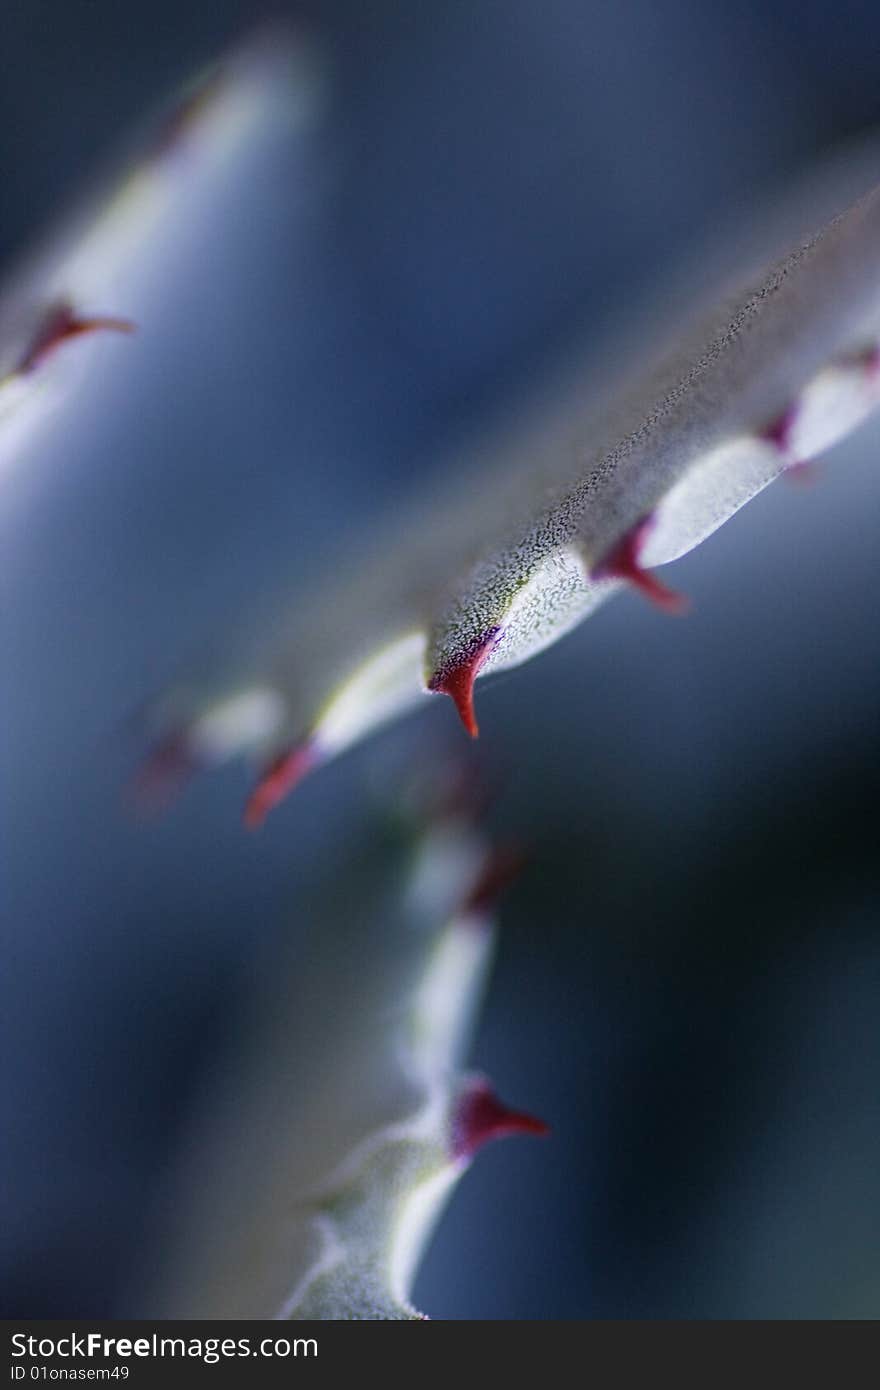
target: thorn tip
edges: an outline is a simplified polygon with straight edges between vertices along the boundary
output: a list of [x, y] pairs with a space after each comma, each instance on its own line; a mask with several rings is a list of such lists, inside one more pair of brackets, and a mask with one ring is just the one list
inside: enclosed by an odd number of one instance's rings
[[547, 1136], [550, 1131], [544, 1122], [524, 1112], [509, 1109], [496, 1095], [487, 1081], [479, 1077], [469, 1083], [459, 1099], [453, 1120], [452, 1156], [456, 1159], [469, 1159], [487, 1143], [495, 1139], [518, 1135]]
[[487, 632], [477, 645], [472, 647], [452, 664], [444, 668], [429, 681], [428, 690], [449, 695], [455, 705], [464, 728], [471, 738], [477, 738], [479, 733], [474, 706], [474, 683], [482, 667], [498, 641], [500, 629], [496, 627]]
[[640, 555], [654, 520], [653, 516], [649, 515], [636, 524], [613, 548], [606, 558], [593, 572], [593, 579], [616, 578], [629, 583], [658, 607], [671, 614], [679, 615], [688, 611], [690, 604], [688, 597], [670, 588], [657, 578], [653, 572], [644, 568], [640, 560]]

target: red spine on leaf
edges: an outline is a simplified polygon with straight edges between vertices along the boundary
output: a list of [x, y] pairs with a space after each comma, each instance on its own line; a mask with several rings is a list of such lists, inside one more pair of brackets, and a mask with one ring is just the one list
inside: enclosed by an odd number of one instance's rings
[[318, 760], [313, 742], [305, 742], [277, 756], [265, 770], [246, 803], [244, 814], [244, 824], [251, 829], [259, 827], [270, 813], [316, 765]]
[[469, 1084], [459, 1098], [453, 1118], [452, 1131], [452, 1155], [455, 1160], [470, 1159], [485, 1144], [495, 1139], [524, 1134], [547, 1136], [550, 1128], [542, 1121], [528, 1114], [510, 1109], [502, 1103], [485, 1080], [477, 1079]]
[[654, 519], [648, 515], [635, 525], [617, 544], [593, 572], [593, 579], [616, 578], [629, 583], [652, 602], [668, 613], [680, 614], [688, 610], [689, 604], [687, 597], [671, 589], [656, 578], [654, 574], [641, 565], [640, 556]]
[[465, 730], [472, 738], [476, 738], [479, 732], [474, 709], [474, 683], [482, 667], [497, 643], [501, 629], [496, 627], [492, 629], [454, 664], [445, 668], [431, 679], [428, 688], [432, 691], [449, 695], [455, 705]]
[[785, 462], [785, 478], [796, 483], [813, 484], [819, 476], [817, 467], [811, 462], [800, 460], [792, 456], [792, 436], [798, 413], [798, 406], [793, 404], [788, 408], [762, 432], [762, 437], [777, 450]]
[[792, 435], [799, 408], [795, 405], [791, 405], [784, 410], [774, 421], [763, 430], [762, 437], [784, 455], [790, 455]]
[[54, 306], [47, 312], [18, 366], [19, 374], [29, 374], [35, 370], [63, 344], [77, 337], [99, 331], [130, 333], [134, 331], [134, 324], [126, 319], [104, 316], [78, 317], [69, 304], [63, 303]]

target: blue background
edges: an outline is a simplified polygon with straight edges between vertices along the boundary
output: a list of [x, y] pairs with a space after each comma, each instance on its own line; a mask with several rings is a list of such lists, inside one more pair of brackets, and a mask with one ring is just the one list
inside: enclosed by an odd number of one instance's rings
[[[880, 118], [880, 20], [869, 4], [661, 0], [298, 5], [329, 46], [334, 94], [322, 131], [286, 165], [257, 170], [252, 197], [218, 225], [161, 313], [167, 336], [147, 364], [106, 356], [107, 405], [84, 422], [77, 456], [41, 460], [11, 488], [4, 549], [4, 1001], [5, 1303], [8, 1316], [126, 1315], [161, 1184], [185, 1139], [187, 1118], [233, 1042], [257, 947], [311, 909], [304, 885], [346, 851], [367, 787], [414, 754], [424, 734], [458, 749], [450, 712], [439, 706], [323, 772], [254, 839], [241, 834], [242, 767], [202, 780], [167, 820], [143, 827], [119, 815], [118, 792], [140, 748], [126, 717], [205, 644], [224, 653], [224, 637], [316, 573], [334, 534], [393, 505], [445, 447], [518, 398], [577, 334], [606, 324], [792, 176]], [[877, 833], [880, 633], [877, 617], [878, 432], [875, 424], [835, 451], [814, 489], [773, 488], [678, 567], [674, 579], [697, 600], [688, 622], [671, 623], [625, 595], [554, 649], [481, 693], [481, 760], [503, 783], [491, 820], [532, 845], [531, 867], [506, 903], [502, 952], [474, 1055], [505, 1096], [551, 1121], [554, 1139], [488, 1150], [460, 1188], [419, 1278], [415, 1299], [437, 1318], [876, 1316], [880, 1277], [880, 1063]], [[61, 208], [125, 128], [255, 15], [251, 5], [27, 1], [4, 6], [0, 69], [0, 251], [10, 258]]]

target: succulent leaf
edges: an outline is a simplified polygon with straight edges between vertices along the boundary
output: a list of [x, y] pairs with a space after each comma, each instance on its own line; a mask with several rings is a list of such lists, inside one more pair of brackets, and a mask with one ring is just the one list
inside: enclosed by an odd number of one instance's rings
[[[875, 190], [784, 254], [685, 330], [635, 385], [587, 410], [581, 379], [568, 386], [486, 465], [480, 457], [466, 480], [450, 475], [447, 491], [399, 511], [399, 518], [358, 561], [349, 555], [312, 599], [304, 595], [281, 630], [267, 636], [253, 663], [255, 687], [276, 692], [280, 711], [264, 770], [245, 816], [254, 825], [311, 769], [436, 691], [450, 695], [468, 734], [478, 733], [472, 693], [476, 680], [524, 662], [566, 632], [627, 583], [667, 611], [681, 612], [686, 603], [652, 572], [692, 550], [783, 471], [801, 466], [858, 425], [880, 401], [880, 190]], [[197, 747], [216, 706], [207, 700], [170, 725], [177, 743]], [[244, 722], [222, 752], [266, 755], [266, 738], [255, 739]], [[157, 721], [164, 740], [169, 722], [160, 710]], [[320, 663], [300, 658], [320, 651]]]

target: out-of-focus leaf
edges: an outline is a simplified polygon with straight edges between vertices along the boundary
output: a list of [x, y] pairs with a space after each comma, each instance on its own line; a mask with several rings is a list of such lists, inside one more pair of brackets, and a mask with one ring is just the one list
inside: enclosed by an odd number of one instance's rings
[[344, 904], [335, 892], [317, 895], [308, 931], [284, 961], [273, 961], [270, 980], [254, 1002], [250, 1044], [243, 1060], [221, 1082], [173, 1209], [189, 1210], [192, 1218], [174, 1239], [161, 1301], [172, 1316], [388, 1319], [420, 1318], [408, 1300], [420, 1253], [451, 1190], [483, 1142], [509, 1133], [545, 1132], [542, 1123], [502, 1106], [484, 1078], [460, 1072], [494, 949], [499, 860], [469, 822], [455, 815], [439, 819], [426, 833], [394, 833], [381, 855], [344, 868]]
[[188, 226], [211, 205], [212, 190], [231, 179], [270, 132], [305, 125], [319, 107], [318, 66], [309, 46], [278, 26], [258, 33], [211, 66], [161, 111], [132, 143], [119, 171], [107, 178], [7, 276], [0, 290], [0, 464], [14, 463], [35, 425], [64, 405], [63, 424], [68, 428], [85, 371], [95, 362], [93, 342], [107, 332], [131, 332], [138, 324], [145, 304], [161, 292]]

